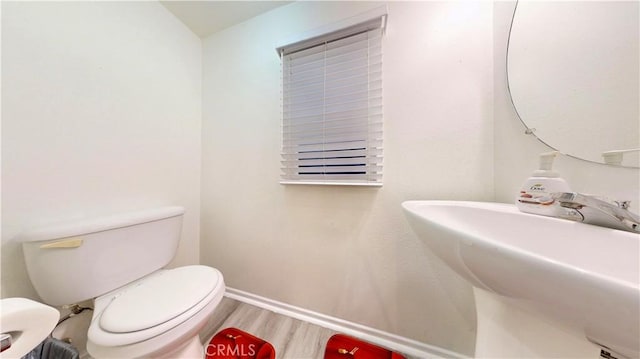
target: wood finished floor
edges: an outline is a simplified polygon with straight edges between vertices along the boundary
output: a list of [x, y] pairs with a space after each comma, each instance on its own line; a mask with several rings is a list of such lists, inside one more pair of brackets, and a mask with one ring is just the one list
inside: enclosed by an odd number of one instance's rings
[[[228, 327], [234, 327], [245, 331], [269, 342], [275, 347], [277, 359], [323, 359], [326, 342], [336, 331], [325, 328], [276, 313], [225, 297], [217, 308], [200, 335], [201, 340], [206, 345], [208, 340], [217, 332]], [[418, 357], [404, 356], [408, 359], [418, 359]]]

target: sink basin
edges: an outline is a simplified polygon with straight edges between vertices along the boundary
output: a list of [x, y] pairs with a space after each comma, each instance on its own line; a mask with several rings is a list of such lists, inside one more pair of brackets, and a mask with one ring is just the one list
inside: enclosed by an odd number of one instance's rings
[[10, 338], [5, 337], [6, 343], [11, 345], [0, 354], [0, 358], [19, 358], [27, 354], [41, 342], [46, 339], [56, 325], [59, 318], [59, 311], [54, 308], [26, 298], [5, 298], [0, 300], [0, 333], [9, 335]]
[[627, 232], [554, 218], [521, 213], [514, 205], [494, 203], [451, 201], [407, 201], [402, 204], [410, 224], [416, 233], [438, 257], [475, 287], [521, 302], [541, 315], [580, 331], [589, 341], [626, 356], [638, 357], [640, 353], [640, 235]]

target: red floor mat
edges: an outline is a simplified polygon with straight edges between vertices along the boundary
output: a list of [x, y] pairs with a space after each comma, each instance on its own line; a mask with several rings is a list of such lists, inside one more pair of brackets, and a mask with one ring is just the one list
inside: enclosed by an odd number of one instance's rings
[[269, 343], [264, 340], [236, 328], [226, 328], [216, 334], [205, 347], [206, 359], [275, 359], [276, 355], [274, 347]]
[[324, 359], [405, 359], [404, 356], [381, 347], [341, 334], [335, 334], [328, 340], [325, 351]]

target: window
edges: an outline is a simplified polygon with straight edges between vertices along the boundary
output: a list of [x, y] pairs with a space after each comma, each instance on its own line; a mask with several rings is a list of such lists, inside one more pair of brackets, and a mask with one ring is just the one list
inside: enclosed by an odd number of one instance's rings
[[381, 42], [386, 16], [378, 16], [373, 19], [300, 42], [278, 48], [282, 61], [282, 173], [281, 183], [306, 184], [382, 185], [382, 137], [383, 125], [382, 96], [382, 53]]

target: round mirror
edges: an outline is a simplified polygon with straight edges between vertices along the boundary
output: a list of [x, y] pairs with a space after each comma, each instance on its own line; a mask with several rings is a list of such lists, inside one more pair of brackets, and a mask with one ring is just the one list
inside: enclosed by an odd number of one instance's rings
[[634, 167], [640, 167], [640, 91], [640, 69], [639, 46], [640, 42], [639, 1], [619, 2], [602, 1], [598, 2], [529, 2], [518, 2], [513, 17], [507, 53], [507, 77], [512, 100], [520, 118], [528, 129], [528, 133], [532, 133], [549, 146], [565, 154], [591, 161]]

